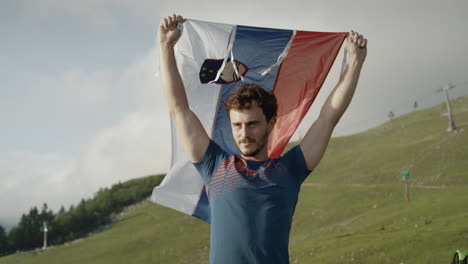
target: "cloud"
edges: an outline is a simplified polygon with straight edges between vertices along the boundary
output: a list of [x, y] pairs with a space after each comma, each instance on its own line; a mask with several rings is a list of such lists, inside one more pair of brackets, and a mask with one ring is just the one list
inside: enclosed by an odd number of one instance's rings
[[134, 62], [122, 73], [119, 81], [119, 85], [128, 89], [132, 89], [134, 91], [139, 108], [151, 111], [159, 111], [168, 113], [166, 101], [162, 92], [159, 77], [155, 76], [159, 69], [159, 55], [157, 48], [153, 48], [143, 57], [138, 59]]
[[61, 73], [58, 80], [52, 80], [56, 83], [49, 86], [53, 90], [52, 93], [58, 100], [68, 104], [72, 103], [82, 105], [93, 105], [105, 103], [111, 98], [111, 80], [112, 76], [111, 72], [107, 70], [88, 73], [81, 69], [71, 69]]
[[89, 141], [79, 161], [77, 174], [82, 176], [90, 189], [95, 189], [101, 186], [106, 186], [121, 181], [150, 174], [167, 172], [170, 164], [170, 140], [171, 136], [169, 116], [159, 81], [155, 76], [158, 58], [156, 49], [152, 49], [144, 56], [138, 59], [125, 70], [118, 81], [118, 86], [132, 90], [138, 104], [138, 109], [124, 115], [119, 123], [101, 131]]
[[151, 174], [165, 172], [169, 168], [170, 160], [170, 132], [163, 123], [169, 122], [167, 115], [156, 112], [138, 111], [127, 115], [120, 124], [102, 131], [90, 141], [78, 163], [76, 174], [89, 192], [100, 187], [108, 186], [118, 181], [122, 181]]
[[[21, 97], [21, 101], [30, 106], [34, 106], [36, 109], [41, 108], [58, 107], [65, 108], [82, 107], [86, 108], [90, 106], [99, 106], [110, 102], [114, 98], [115, 75], [112, 71], [105, 69], [91, 72], [78, 68], [72, 68], [56, 73], [28, 74], [29, 79], [24, 85], [27, 87], [22, 88], [24, 92]], [[12, 109], [24, 107], [15, 104], [5, 99], [4, 103], [9, 105]]]
[[44, 201], [51, 207], [59, 208], [60, 205], [69, 203], [76, 198], [76, 191], [67, 177], [75, 168], [75, 160], [60, 153], [35, 153], [28, 151], [16, 151], [14, 152], [0, 153], [0, 172], [2, 183], [0, 186], [0, 222], [10, 227], [17, 222], [18, 218], [22, 213], [26, 213], [31, 207], [36, 206], [40, 207]]
[[123, 21], [129, 22], [129, 20], [138, 21], [144, 20], [152, 22], [157, 9], [158, 1], [154, 1], [146, 0], [142, 1], [120, 0], [85, 0], [77, 1], [45, 0], [40, 1], [30, 0], [23, 0], [22, 5], [21, 12], [24, 19], [40, 22], [50, 21], [52, 19], [63, 18], [74, 19], [87, 22], [92, 25], [103, 26], [114, 26]]
[[70, 157], [62, 153], [23, 151], [0, 153], [2, 184], [0, 188], [0, 223], [10, 226], [17, 221], [21, 213], [26, 213], [34, 205], [40, 207], [44, 201], [56, 212], [62, 204], [67, 206], [78, 203], [81, 198], [90, 198], [99, 188], [109, 186], [117, 182], [151, 174], [167, 172], [170, 162], [170, 140], [169, 115], [160, 87], [159, 81], [155, 76], [158, 57], [155, 49], [147, 51], [146, 55], [137, 59], [120, 74], [112, 73], [106, 70], [90, 72], [78, 69], [65, 70], [55, 79], [49, 77], [43, 78], [29, 94], [30, 99], [43, 94], [59, 99], [64, 111], [78, 105], [85, 108], [91, 106], [98, 107], [105, 102], [113, 103], [113, 91], [119, 90], [131, 100], [136, 100], [138, 107], [121, 115], [118, 121], [112, 125], [96, 132], [87, 142], [78, 156]]

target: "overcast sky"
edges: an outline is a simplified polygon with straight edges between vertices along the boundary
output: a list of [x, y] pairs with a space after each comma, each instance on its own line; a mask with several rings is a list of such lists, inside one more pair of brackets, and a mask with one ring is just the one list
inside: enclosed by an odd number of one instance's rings
[[[188, 18], [234, 24], [319, 31], [347, 31], [352, 29], [361, 33], [369, 40], [368, 55], [353, 102], [337, 127], [335, 135], [343, 135], [358, 132], [385, 122], [388, 111], [392, 110], [398, 115], [410, 111], [415, 99], [422, 109], [443, 102], [443, 96], [433, 91], [451, 81], [458, 86], [450, 92], [453, 98], [468, 94], [468, 37], [466, 33], [468, 1], [374, 1], [297, 0], [281, 1], [221, 1], [88, 0], [74, 1], [52, 0], [9, 0], [0, 2], [0, 130], [0, 224], [8, 228], [17, 223], [19, 216], [35, 205], [39, 207], [45, 202], [56, 212], [61, 205], [77, 204], [82, 197], [89, 198], [101, 187], [109, 186], [114, 183], [150, 174], [166, 172], [170, 162], [170, 135], [167, 108], [162, 96], [159, 81], [154, 75], [158, 62], [156, 31], [161, 17], [175, 12]], [[296, 136], [303, 134], [313, 121], [326, 97], [337, 81], [342, 54], [337, 60], [321, 92]]]

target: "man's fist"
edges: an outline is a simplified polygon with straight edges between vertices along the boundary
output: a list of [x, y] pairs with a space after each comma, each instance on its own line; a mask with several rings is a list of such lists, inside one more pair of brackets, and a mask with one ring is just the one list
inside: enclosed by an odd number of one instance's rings
[[367, 54], [367, 40], [363, 36], [356, 32], [352, 31], [351, 30], [347, 38], [347, 51], [350, 59], [352, 60], [354, 59], [358, 61], [356, 62], [364, 62], [365, 59]]
[[178, 24], [181, 23], [185, 22], [185, 18], [184, 20], [182, 16], [177, 16], [174, 14], [172, 15], [162, 19], [160, 24], [159, 27], [159, 32], [158, 32], [160, 44], [163, 45], [169, 44], [170, 45], [175, 45], [180, 36], [180, 31], [177, 27]]

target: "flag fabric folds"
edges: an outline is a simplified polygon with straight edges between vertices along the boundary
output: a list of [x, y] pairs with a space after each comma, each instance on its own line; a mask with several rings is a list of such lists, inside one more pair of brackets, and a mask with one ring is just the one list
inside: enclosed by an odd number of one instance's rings
[[[228, 152], [237, 154], [238, 151], [233, 139], [228, 115], [222, 105], [234, 89], [244, 83], [256, 83], [275, 95], [278, 102], [278, 111], [277, 122], [273, 131], [270, 135], [268, 149], [270, 157], [279, 157], [310, 107], [323, 84], [348, 33], [344, 32], [332, 33], [264, 28], [224, 24], [192, 20], [188, 19], [183, 25], [182, 34], [176, 46], [176, 59], [184, 84], [191, 109], [197, 115], [211, 139]], [[174, 124], [171, 119], [172, 145], [172, 161], [170, 170], [160, 185], [154, 189], [151, 199], [154, 202], [210, 222], [209, 202], [201, 177], [186, 156], [178, 139]]]

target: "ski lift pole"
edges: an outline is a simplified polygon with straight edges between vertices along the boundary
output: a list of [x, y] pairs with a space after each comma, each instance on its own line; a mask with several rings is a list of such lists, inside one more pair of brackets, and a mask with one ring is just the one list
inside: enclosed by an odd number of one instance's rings
[[447, 112], [449, 120], [449, 124], [447, 130], [449, 132], [454, 131], [457, 129], [455, 123], [453, 119], [452, 108], [451, 110], [450, 100], [448, 94], [448, 89], [444, 89], [444, 92], [446, 100]]
[[447, 130], [448, 132], [457, 131], [457, 126], [456, 128], [455, 122], [453, 118], [452, 111], [450, 103], [449, 95], [448, 94], [448, 90], [451, 89], [455, 88], [455, 85], [450, 83], [448, 85], [438, 89], [437, 92], [444, 92], [446, 102], [447, 110], [448, 122], [449, 122]]

